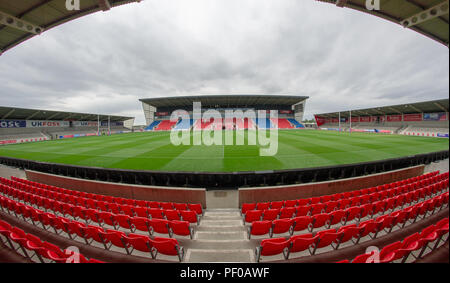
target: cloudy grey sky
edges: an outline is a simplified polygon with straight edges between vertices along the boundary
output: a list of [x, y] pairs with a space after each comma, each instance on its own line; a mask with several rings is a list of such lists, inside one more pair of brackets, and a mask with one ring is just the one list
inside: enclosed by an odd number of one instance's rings
[[208, 94], [287, 94], [310, 96], [306, 108], [306, 117], [310, 118], [316, 113], [446, 98], [449, 92], [449, 52], [448, 48], [421, 35], [389, 22], [353, 10], [338, 8], [332, 5], [311, 0], [146, 0], [138, 4], [126, 5], [84, 17], [49, 30], [0, 56], [0, 105], [32, 108], [127, 115], [136, 116], [136, 124], [144, 124], [144, 117], [139, 98], [168, 96]]

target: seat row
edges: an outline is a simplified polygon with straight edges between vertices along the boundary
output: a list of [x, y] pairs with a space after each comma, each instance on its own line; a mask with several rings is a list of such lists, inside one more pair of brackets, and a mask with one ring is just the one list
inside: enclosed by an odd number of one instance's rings
[[[82, 219], [87, 224], [96, 223], [101, 227], [108, 225], [116, 229], [122, 228], [127, 229], [134, 233], [137, 230], [146, 232], [151, 236], [155, 233], [168, 234], [171, 238], [174, 234], [181, 236], [188, 236], [192, 239], [194, 231], [190, 224], [198, 220], [195, 211], [186, 211], [183, 215], [181, 219], [175, 217], [174, 215], [168, 219], [158, 218], [150, 218], [135, 216], [131, 216], [123, 214], [116, 214], [109, 212], [75, 206], [71, 207], [67, 204], [62, 204], [57, 201], [45, 198], [43, 202], [46, 205], [42, 206], [42, 204], [37, 198], [31, 197], [26, 193], [19, 193], [17, 189], [9, 188], [2, 191], [0, 186], [0, 192], [5, 195], [13, 197], [18, 200], [39, 207], [45, 207], [45, 211], [50, 211], [54, 213], [60, 213], [63, 217], [70, 216], [75, 220]], [[17, 215], [18, 213], [32, 221], [41, 221], [53, 213], [47, 213], [41, 210], [25, 205], [20, 202], [12, 203], [5, 199], [0, 199], [3, 204], [3, 207], [7, 207], [11, 211]], [[179, 213], [174, 210], [170, 212]]]
[[[0, 241], [6, 247], [30, 260], [45, 263], [47, 261], [59, 263], [101, 263], [103, 262], [92, 258], [88, 259], [81, 254], [69, 249], [62, 250], [58, 247], [48, 242], [42, 240], [38, 237], [32, 234], [28, 234], [19, 228], [11, 225], [4, 221], [0, 220]], [[14, 243], [16, 243], [16, 247]]]
[[[419, 233], [415, 233], [407, 237], [402, 241], [398, 241], [388, 245], [381, 249], [381, 251], [375, 249], [370, 252], [355, 257], [352, 261], [346, 260], [339, 261], [339, 263], [383, 263], [398, 262], [405, 263], [410, 256], [414, 261], [423, 257], [428, 248], [430, 252], [436, 250], [441, 242], [448, 242], [449, 226], [449, 218], [445, 218], [436, 223], [425, 228]], [[443, 238], [447, 235], [446, 239]], [[433, 242], [434, 244], [430, 246]]]
[[[373, 203], [366, 204], [358, 207], [352, 207], [345, 210], [337, 210], [330, 213], [326, 213], [309, 216], [299, 216], [289, 219], [281, 219], [270, 221], [266, 220], [260, 221], [254, 221], [247, 229], [249, 240], [252, 235], [257, 236], [268, 235], [271, 237], [275, 234], [283, 234], [289, 232], [291, 236], [295, 232], [302, 231], [306, 229], [311, 232], [316, 228], [324, 227], [327, 229], [334, 225], [346, 225], [348, 222], [356, 220], [358, 222], [366, 217], [370, 217], [371, 219], [379, 214], [383, 215], [383, 214], [391, 212], [400, 207], [401, 209], [405, 205], [410, 205], [414, 202], [417, 202], [421, 199], [425, 200], [426, 196], [433, 196], [430, 192], [427, 194], [423, 194], [422, 198], [410, 198], [400, 196], [393, 198], [394, 202], [390, 199]], [[446, 201], [445, 196], [449, 196], [447, 191], [446, 193], [442, 194], [444, 204]]]
[[[177, 256], [181, 262], [184, 256], [184, 249], [179, 245], [177, 240], [173, 238], [153, 237], [145, 235], [124, 232], [112, 229], [105, 229], [98, 226], [90, 225], [63, 217], [60, 217], [50, 213], [44, 212], [0, 195], [0, 208], [5, 212], [19, 218], [20, 214], [25, 221], [29, 219], [34, 225], [38, 227], [37, 222], [41, 224], [43, 229], [50, 231], [51, 227], [56, 235], [65, 232], [71, 240], [76, 240], [79, 236], [86, 244], [91, 245], [94, 241], [102, 244], [105, 249], [110, 250], [112, 246], [123, 249], [130, 256], [135, 249], [149, 254], [155, 260], [158, 253], [171, 256]], [[139, 229], [149, 229], [147, 225]], [[143, 218], [141, 219], [150, 221], [152, 220]]]
[[28, 190], [32, 190], [37, 188], [45, 190], [49, 192], [49, 196], [54, 195], [51, 193], [63, 194], [73, 200], [71, 197], [78, 197], [83, 199], [82, 202], [87, 203], [92, 206], [96, 206], [100, 203], [99, 205], [108, 206], [120, 205], [124, 206], [139, 207], [163, 209], [180, 210], [192, 210], [197, 212], [197, 214], [202, 215], [203, 211], [201, 204], [165, 202], [129, 199], [125, 198], [102, 195], [55, 187], [22, 179], [12, 176], [10, 180], [0, 177], [0, 183], [18, 188], [23, 187]]
[[394, 194], [384, 195], [378, 195], [365, 201], [351, 202], [347, 200], [342, 200], [334, 202], [296, 207], [284, 207], [280, 209], [256, 210], [250, 210], [245, 213], [244, 218], [244, 223], [252, 223], [256, 221], [272, 221], [278, 219], [287, 219], [302, 216], [313, 216], [323, 214], [333, 215], [334, 218], [339, 217], [339, 219], [345, 218], [346, 222], [352, 220], [356, 217], [362, 218], [368, 215], [375, 215], [381, 212], [383, 213], [388, 210], [396, 207], [401, 206], [405, 203], [409, 203], [440, 192], [448, 188], [448, 180], [444, 180], [423, 188], [416, 189], [412, 191], [399, 191]]
[[268, 202], [250, 203], [244, 203], [241, 208], [241, 214], [245, 214], [249, 210], [257, 210], [276, 209], [286, 207], [290, 207], [310, 205], [322, 203], [326, 203], [332, 201], [337, 201], [343, 199], [348, 199], [360, 196], [362, 196], [374, 193], [405, 186], [407, 190], [411, 190], [412, 183], [424, 186], [441, 181], [448, 178], [448, 172], [439, 175], [439, 170], [434, 172], [429, 173], [416, 177], [410, 178], [406, 180], [396, 182], [375, 187], [352, 191], [317, 197], [313, 197], [305, 199], [288, 200]]
[[173, 220], [180, 220], [198, 224], [200, 220], [200, 216], [193, 210], [187, 210], [183, 211], [155, 208], [135, 207], [124, 205], [120, 205], [112, 204], [107, 206], [103, 206], [99, 203], [95, 206], [88, 203], [81, 203], [78, 198], [77, 201], [71, 201], [59, 195], [56, 195], [52, 197], [38, 190], [32, 191], [35, 193], [30, 193], [4, 185], [0, 185], [0, 191], [14, 198], [20, 199], [44, 208], [46, 210], [51, 209], [64, 215], [68, 214], [74, 217], [81, 217], [86, 220], [85, 210], [91, 210], [109, 212], [113, 214], [122, 214], [131, 217], [137, 216], [140, 217]]
[[288, 238], [283, 237], [279, 238], [265, 239], [261, 241], [260, 246], [256, 248], [255, 252], [258, 263], [262, 256], [272, 256], [282, 254], [285, 259], [289, 259], [290, 254], [299, 252], [308, 251], [310, 255], [314, 255], [319, 248], [330, 248], [337, 250], [341, 244], [345, 243], [352, 240], [355, 245], [363, 238], [367, 236], [374, 240], [382, 230], [388, 234], [396, 227], [401, 228], [405, 227], [408, 221], [414, 224], [420, 217], [425, 218], [428, 212], [432, 214], [437, 212], [448, 206], [449, 193], [447, 192], [428, 200], [389, 214], [380, 216], [375, 219], [370, 219], [359, 223], [339, 227], [338, 229], [331, 229], [320, 231], [316, 233], [310, 233], [292, 236]]

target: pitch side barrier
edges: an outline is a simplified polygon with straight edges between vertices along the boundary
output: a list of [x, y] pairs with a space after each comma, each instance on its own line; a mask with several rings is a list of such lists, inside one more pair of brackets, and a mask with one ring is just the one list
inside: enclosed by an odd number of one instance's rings
[[443, 160], [449, 158], [449, 150], [442, 151], [384, 160], [351, 164], [312, 168], [269, 171], [225, 172], [221, 173], [213, 172], [180, 172], [158, 171], [145, 171], [99, 168], [50, 163], [6, 157], [0, 157], [0, 163], [9, 166], [46, 173], [90, 180], [131, 184], [154, 186], [184, 187], [214, 189], [235, 189], [247, 187], [274, 186], [300, 184], [343, 179], [396, 170]]

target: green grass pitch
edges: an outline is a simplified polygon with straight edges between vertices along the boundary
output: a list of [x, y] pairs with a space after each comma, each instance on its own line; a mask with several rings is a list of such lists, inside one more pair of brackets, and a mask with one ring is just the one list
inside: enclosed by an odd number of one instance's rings
[[170, 143], [170, 132], [157, 132], [135, 133], [97, 137], [88, 137], [12, 145], [0, 146], [0, 156], [10, 157], [56, 163], [84, 166], [141, 170], [172, 171], [218, 172], [253, 171], [276, 170], [326, 166], [380, 160], [449, 149], [449, 139], [410, 136], [360, 133], [340, 133], [332, 131], [302, 130], [279, 130], [278, 151], [276, 155], [264, 157], [259, 156], [259, 146], [247, 144], [247, 134], [245, 145], [175, 146]]

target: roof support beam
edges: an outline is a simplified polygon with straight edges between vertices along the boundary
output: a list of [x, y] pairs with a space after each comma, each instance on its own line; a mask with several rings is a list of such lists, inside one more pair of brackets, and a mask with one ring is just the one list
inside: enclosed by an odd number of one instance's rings
[[52, 119], [58, 115], [62, 113], [61, 112], [57, 112], [47, 118], [47, 120], [51, 120]]
[[449, 13], [449, 0], [448, 0], [443, 1], [443, 2], [428, 9], [411, 16], [401, 21], [401, 24], [406, 28], [412, 27], [414, 26], [422, 23]]
[[43, 32], [45, 30], [42, 27], [26, 21], [11, 15], [5, 12], [0, 11], [0, 25], [3, 25], [16, 29], [29, 33], [35, 34], [39, 34]]
[[111, 9], [111, 5], [109, 1], [110, 0], [97, 0], [99, 6], [102, 11], [107, 11]]
[[439, 108], [446, 112], [449, 112], [448, 109], [447, 109], [443, 106], [440, 104], [436, 102], [434, 104]]
[[346, 3], [347, 5], [347, 0], [337, 0], [336, 2], [336, 6], [339, 7], [345, 7]]
[[422, 113], [423, 111], [412, 105], [408, 105], [408, 107], [409, 107], [418, 112], [418, 113]]
[[39, 114], [41, 111], [37, 111], [35, 112], [31, 115], [26, 118], [25, 120], [29, 120]]
[[8, 113], [3, 116], [2, 119], [5, 119], [15, 112], [15, 109], [11, 109]]
[[399, 114], [402, 114], [402, 112], [392, 107], [387, 107], [390, 109]]

